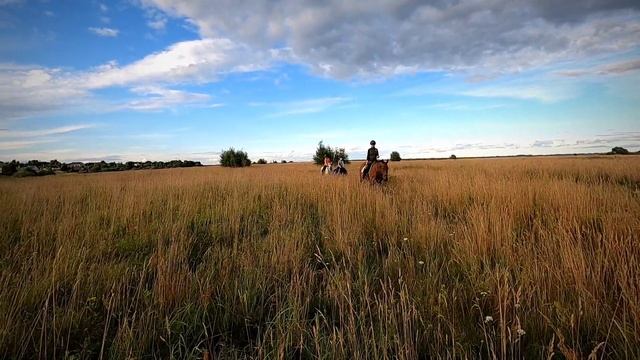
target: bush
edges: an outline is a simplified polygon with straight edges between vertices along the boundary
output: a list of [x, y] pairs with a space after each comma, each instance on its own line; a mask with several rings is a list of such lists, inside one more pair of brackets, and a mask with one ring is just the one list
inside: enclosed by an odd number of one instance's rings
[[37, 174], [38, 176], [55, 175], [55, 172], [50, 168], [42, 168], [44, 169], [40, 169], [40, 170]]
[[13, 161], [11, 162], [2, 164], [1, 171], [2, 175], [10, 176], [17, 172], [17, 166], [15, 161]]
[[452, 154], [450, 157], [450, 159], [455, 159], [453, 160], [457, 159], [456, 155]]
[[390, 155], [390, 160], [393, 161], [400, 161], [401, 159], [399, 152], [395, 151], [392, 151]]
[[21, 167], [12, 175], [15, 177], [23, 177], [38, 176], [38, 172], [32, 167]]
[[264, 159], [262, 158], [258, 160], [257, 163], [258, 164], [267, 164], [267, 161]]
[[629, 154], [629, 151], [626, 149], [622, 147], [613, 147], [610, 153], [608, 154], [612, 154], [625, 155]]
[[241, 150], [236, 150], [233, 148], [223, 151], [220, 156], [220, 165], [227, 167], [242, 167], [251, 165], [251, 161], [248, 157], [247, 153]]

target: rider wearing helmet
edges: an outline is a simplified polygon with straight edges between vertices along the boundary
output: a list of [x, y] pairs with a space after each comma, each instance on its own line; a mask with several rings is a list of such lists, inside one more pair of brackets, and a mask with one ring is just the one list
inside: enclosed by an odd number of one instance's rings
[[363, 172], [363, 177], [367, 175], [372, 164], [376, 162], [379, 158], [379, 154], [378, 149], [374, 146], [376, 145], [376, 141], [371, 139], [370, 144], [372, 146], [368, 149], [367, 156], [366, 161], [367, 159], [367, 163]]

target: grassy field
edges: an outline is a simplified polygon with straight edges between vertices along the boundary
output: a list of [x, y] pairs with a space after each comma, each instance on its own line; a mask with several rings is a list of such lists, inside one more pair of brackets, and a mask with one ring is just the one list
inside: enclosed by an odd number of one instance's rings
[[0, 179], [0, 358], [100, 357], [109, 358], [303, 358], [308, 359], [385, 358], [587, 358], [640, 358], [640, 156], [607, 157], [527, 158], [391, 162], [389, 183], [383, 188], [360, 184], [354, 174], [344, 178], [320, 177], [318, 167], [308, 164], [282, 164], [233, 169], [215, 167], [58, 176], [22, 179]]

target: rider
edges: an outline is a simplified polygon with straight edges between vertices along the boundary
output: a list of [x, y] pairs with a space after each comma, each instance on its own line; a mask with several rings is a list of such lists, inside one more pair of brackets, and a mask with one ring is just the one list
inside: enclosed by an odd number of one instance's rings
[[344, 160], [341, 156], [338, 160], [338, 163], [336, 169], [334, 169], [334, 173], [337, 174], [341, 174], [342, 172], [345, 168]]
[[324, 171], [328, 168], [330, 171], [332, 168], [332, 161], [328, 154], [326, 154], [325, 153], [323, 166], [321, 172], [324, 173]]
[[363, 176], [367, 175], [372, 164], [376, 162], [378, 160], [379, 156], [378, 149], [374, 146], [376, 145], [376, 141], [371, 139], [370, 143], [371, 147], [368, 150], [367, 155], [367, 159], [366, 157], [367, 162], [366, 166], [363, 172]]

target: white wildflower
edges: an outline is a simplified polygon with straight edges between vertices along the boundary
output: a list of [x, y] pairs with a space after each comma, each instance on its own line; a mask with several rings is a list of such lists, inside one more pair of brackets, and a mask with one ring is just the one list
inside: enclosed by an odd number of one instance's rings
[[526, 333], [522, 328], [518, 328], [520, 329], [517, 329], [517, 334], [520, 336], [522, 336], [526, 334]]
[[493, 318], [490, 316], [486, 316], [484, 322], [487, 323], [493, 322]]
[[424, 265], [424, 261], [418, 261], [418, 264], [423, 265]]

